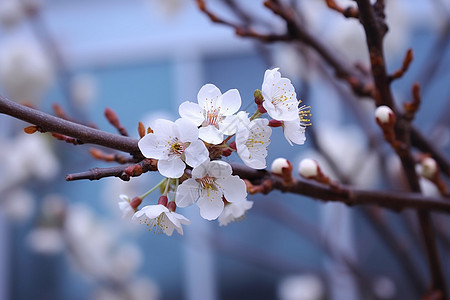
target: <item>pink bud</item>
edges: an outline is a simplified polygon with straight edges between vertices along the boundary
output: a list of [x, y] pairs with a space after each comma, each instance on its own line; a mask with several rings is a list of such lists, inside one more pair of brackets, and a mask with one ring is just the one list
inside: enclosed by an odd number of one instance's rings
[[172, 201], [168, 203], [168, 207], [169, 211], [174, 212], [175, 212], [176, 208], [177, 207], [175, 202], [173, 201]]
[[142, 199], [139, 197], [135, 197], [130, 201], [130, 205], [133, 209], [137, 209], [138, 206], [142, 203]]
[[222, 151], [222, 155], [226, 157], [230, 156], [232, 154], [232, 150], [230, 149], [226, 149]]
[[160, 204], [164, 206], [167, 206], [168, 200], [167, 196], [163, 195], [161, 196], [160, 197], [158, 201], [158, 204]]
[[268, 124], [269, 127], [279, 127], [283, 126], [284, 122], [282, 121], [277, 120], [273, 119], [271, 119]]

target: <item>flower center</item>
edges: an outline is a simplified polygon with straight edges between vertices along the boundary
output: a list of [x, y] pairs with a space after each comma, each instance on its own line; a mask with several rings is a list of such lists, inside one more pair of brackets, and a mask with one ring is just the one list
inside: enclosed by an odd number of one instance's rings
[[203, 178], [199, 179], [196, 179], [199, 183], [202, 189], [207, 189], [205, 190], [213, 189], [214, 187], [215, 178], [214, 177], [210, 177], [209, 174], [206, 174]]
[[185, 144], [182, 142], [177, 139], [179, 138], [175, 138], [172, 142], [171, 146], [170, 147], [171, 153], [173, 154], [182, 155], [185, 149]]
[[310, 106], [302, 105], [299, 109], [300, 124], [303, 126], [310, 126], [311, 124], [309, 117], [311, 117], [311, 115]]
[[221, 120], [220, 107], [219, 108], [215, 108], [210, 110], [206, 110], [204, 113], [205, 121], [204, 120], [204, 125], [211, 125], [215, 126]]

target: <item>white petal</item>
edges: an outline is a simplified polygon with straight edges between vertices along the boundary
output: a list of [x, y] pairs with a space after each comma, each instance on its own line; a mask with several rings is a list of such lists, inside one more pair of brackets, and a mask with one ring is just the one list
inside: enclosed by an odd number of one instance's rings
[[226, 116], [223, 120], [219, 122], [219, 131], [224, 134], [227, 135], [231, 135], [235, 133], [236, 131], [236, 129], [240, 121], [240, 119], [238, 119], [236, 115], [231, 115], [233, 116]]
[[278, 70], [280, 69], [278, 68], [273, 68], [275, 69], [267, 70], [265, 71], [264, 78], [262, 86], [262, 92], [266, 92], [270, 91], [275, 83], [280, 79], [281, 79], [281, 74]]
[[167, 142], [163, 139], [155, 134], [148, 134], [141, 138], [138, 143], [138, 146], [141, 152], [144, 156], [148, 158], [163, 159], [168, 159], [168, 154], [170, 149], [168, 149]]
[[152, 129], [157, 135], [164, 136], [173, 137], [177, 136], [176, 127], [175, 128], [175, 123], [171, 121], [163, 119], [158, 119], [154, 121]]
[[236, 89], [231, 89], [222, 95], [221, 110], [222, 115], [229, 116], [237, 112], [239, 109], [241, 105], [241, 97], [238, 90]]
[[204, 120], [204, 118], [203, 109], [196, 103], [195, 103], [187, 101], [182, 103], [179, 107], [179, 113], [182, 118], [185, 118], [193, 122], [196, 126], [200, 126]]
[[169, 219], [174, 225], [175, 228], [180, 235], [183, 235], [183, 231], [182, 224], [188, 225], [189, 223], [190, 225], [190, 221], [182, 215], [174, 212], [170, 212], [165, 215], [169, 218]]
[[198, 138], [198, 129], [196, 125], [191, 120], [180, 118], [175, 121], [175, 126], [176, 124], [179, 135], [179, 138], [183, 143], [196, 141]]
[[184, 170], [186, 166], [184, 162], [178, 157], [167, 160], [159, 160], [157, 164], [158, 170], [161, 174], [162, 175], [169, 178], [178, 178], [182, 176], [184, 172]]
[[285, 137], [292, 146], [292, 142], [299, 145], [304, 144], [304, 143], [306, 139], [305, 132], [305, 127], [301, 126], [299, 118], [298, 120], [292, 121], [285, 121], [284, 123], [284, 127], [283, 129]]
[[188, 206], [192, 204], [198, 199], [199, 195], [199, 189], [200, 187], [198, 183], [195, 179], [190, 178], [186, 180], [180, 185], [178, 187], [176, 194], [175, 202], [178, 207], [184, 207]]
[[207, 84], [203, 86], [202, 87], [197, 96], [198, 102], [201, 108], [208, 110], [212, 107], [213, 108], [214, 108], [219, 104], [220, 100], [219, 98], [223, 95], [222, 94], [221, 92], [215, 85], [211, 84]]
[[142, 208], [141, 211], [143, 211], [146, 216], [150, 219], [154, 219], [158, 217], [160, 215], [165, 212], [169, 212], [168, 208], [160, 204], [156, 205], [149, 205]]
[[186, 149], [184, 153], [185, 155], [185, 160], [188, 165], [195, 168], [209, 158], [209, 153], [205, 145], [202, 141], [198, 140], [197, 140], [193, 142], [186, 148]]
[[241, 201], [246, 198], [247, 194], [245, 182], [237, 176], [232, 176], [222, 179], [217, 179], [216, 182], [222, 189], [224, 194], [225, 199], [229, 202]]
[[222, 192], [218, 190], [209, 189], [207, 190], [202, 190], [201, 195], [198, 201], [197, 200], [197, 205], [200, 209], [200, 214], [204, 219], [211, 220], [215, 219], [220, 215], [223, 210], [224, 204], [222, 198]]
[[215, 127], [211, 125], [208, 126], [199, 128], [199, 138], [208, 143], [213, 144], [220, 144], [223, 140], [223, 134]]
[[231, 176], [232, 172], [232, 168], [231, 168], [230, 164], [227, 163], [223, 161], [219, 161], [217, 160], [215, 161], [211, 161], [208, 167], [207, 173], [212, 177], [217, 178], [225, 178]]
[[203, 162], [203, 163], [196, 167], [192, 170], [192, 178], [195, 179], [200, 179], [204, 177], [208, 172], [210, 167], [211, 162], [208, 159]]

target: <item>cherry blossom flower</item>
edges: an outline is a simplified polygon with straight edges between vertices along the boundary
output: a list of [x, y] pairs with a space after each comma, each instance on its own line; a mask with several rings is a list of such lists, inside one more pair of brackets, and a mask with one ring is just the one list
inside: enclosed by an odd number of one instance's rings
[[122, 212], [122, 218], [125, 219], [131, 219], [133, 216], [135, 212], [134, 208], [131, 205], [131, 199], [129, 199], [129, 197], [123, 194], [122, 194], [118, 197], [120, 197], [121, 201], [118, 202], [118, 205], [120, 209]]
[[154, 133], [145, 135], [139, 142], [138, 145], [143, 155], [148, 158], [158, 159], [158, 170], [163, 176], [171, 178], [178, 178], [183, 175], [185, 167], [185, 161], [190, 167], [195, 167], [199, 165], [209, 157], [208, 151], [202, 141], [198, 140], [199, 131], [195, 124], [188, 120], [180, 118], [174, 122], [162, 119], [156, 120], [153, 127]]
[[236, 135], [236, 147], [238, 155], [247, 166], [256, 169], [262, 169], [266, 167], [267, 148], [270, 143], [270, 137], [272, 130], [268, 125], [269, 121], [266, 119], [257, 119], [250, 121], [248, 117], [239, 113], [238, 116], [241, 121], [238, 124]]
[[135, 213], [133, 217], [133, 220], [142, 224], [145, 224], [150, 227], [150, 231], [157, 233], [163, 232], [169, 236], [171, 236], [174, 230], [174, 229], [181, 235], [183, 235], [183, 230], [182, 225], [189, 225], [190, 221], [182, 215], [169, 210], [167, 207], [161, 204], [155, 205], [149, 205], [144, 207]]
[[229, 224], [230, 222], [234, 222], [242, 220], [245, 216], [246, 211], [247, 211], [252, 208], [253, 204], [253, 201], [249, 201], [245, 199], [241, 201], [231, 202], [226, 202], [223, 210], [218, 219], [220, 227], [221, 226], [225, 226]]
[[204, 219], [211, 220], [216, 219], [222, 212], [224, 208], [224, 199], [228, 202], [232, 203], [245, 200], [247, 195], [246, 188], [244, 181], [237, 176], [232, 176], [232, 171], [231, 167], [228, 163], [221, 161], [210, 161], [208, 160], [192, 170], [192, 178], [186, 180], [178, 187], [176, 197], [176, 204], [180, 207], [185, 207], [196, 202], [200, 210], [200, 214]]
[[263, 105], [270, 117], [277, 120], [284, 121], [292, 121], [298, 119], [298, 106], [299, 102], [297, 99], [295, 90], [290, 80], [286, 78], [282, 78], [281, 73], [277, 70], [280, 68], [275, 68], [271, 70], [266, 70], [262, 87], [261, 92], [264, 98]]
[[237, 89], [232, 89], [222, 94], [220, 90], [213, 84], [205, 84], [200, 90], [197, 97], [199, 104], [187, 101], [181, 104], [179, 108], [179, 113], [181, 117], [190, 120], [195, 123], [195, 125], [200, 126], [199, 131], [199, 138], [206, 142], [213, 144], [218, 144], [222, 142], [224, 135], [230, 135], [234, 134], [236, 130], [234, 113], [238, 111], [241, 105], [241, 98]]
[[[300, 145], [304, 144], [306, 138], [305, 134], [306, 126], [311, 125], [309, 117], [311, 116], [310, 110], [310, 106], [303, 105], [297, 108], [298, 115], [296, 119], [291, 121], [283, 121], [283, 132], [287, 141], [292, 147], [293, 143]], [[298, 102], [301, 103], [301, 101]]]

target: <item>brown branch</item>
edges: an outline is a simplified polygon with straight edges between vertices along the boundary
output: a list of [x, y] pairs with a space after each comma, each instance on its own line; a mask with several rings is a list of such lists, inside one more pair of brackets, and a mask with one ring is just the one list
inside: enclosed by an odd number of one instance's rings
[[54, 132], [78, 139], [86, 144], [94, 144], [129, 153], [137, 158], [143, 158], [138, 148], [137, 144], [138, 140], [131, 138], [109, 133], [65, 120], [16, 103], [0, 96], [0, 113], [12, 116], [12, 117], [37, 125], [45, 132]]
[[410, 65], [413, 60], [413, 53], [412, 49], [408, 49], [408, 50], [405, 55], [401, 68], [397, 70], [392, 74], [389, 77], [389, 81], [392, 82], [393, 80], [401, 78], [407, 71], [408, 70]]
[[[342, 202], [348, 205], [375, 205], [398, 211], [403, 209], [416, 208], [446, 213], [450, 213], [450, 204], [441, 198], [427, 197], [421, 196], [417, 194], [403, 194], [391, 192], [369, 191], [354, 189], [347, 187], [343, 187], [339, 190], [307, 180], [299, 179], [293, 179], [292, 185], [286, 186], [282, 180], [263, 170], [256, 170], [240, 165], [232, 164], [234, 173], [241, 176], [241, 178], [256, 182], [269, 178], [272, 182], [272, 188], [277, 189], [281, 191], [308, 196], [326, 201]], [[10, 101], [5, 98], [0, 96], [0, 113], [9, 115], [14, 117], [34, 124], [38, 124], [43, 130], [63, 134], [77, 138], [86, 143], [101, 145], [110, 148], [134, 154], [138, 157], [142, 157], [137, 146], [137, 140], [135, 139], [105, 132], [61, 119], [38, 111]], [[113, 171], [118, 171], [119, 169], [108, 168], [110, 176], [114, 176]], [[124, 166], [119, 166], [120, 170], [124, 170]]]
[[125, 127], [121, 124], [119, 119], [117, 115], [112, 109], [108, 108], [106, 108], [104, 112], [104, 114], [109, 123], [115, 127], [119, 133], [123, 136], [128, 136], [128, 133]]
[[359, 12], [357, 8], [353, 6], [349, 6], [345, 8], [341, 6], [334, 0], [325, 0], [326, 3], [329, 8], [338, 12], [342, 14], [344, 17], [349, 18], [359, 18]]
[[85, 180], [83, 179], [93, 180], [97, 180], [108, 177], [117, 177], [125, 181], [129, 181], [131, 177], [137, 177], [148, 171], [157, 171], [157, 161], [153, 159], [145, 159], [137, 164], [120, 166], [107, 168], [94, 168], [87, 171], [78, 173], [70, 174], [66, 175], [66, 181]]

